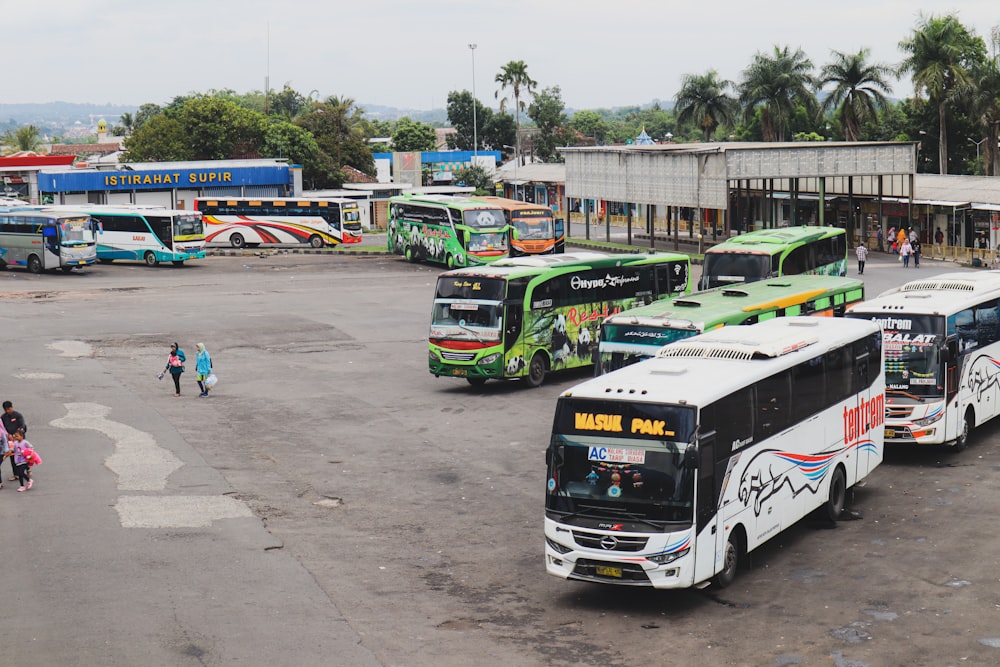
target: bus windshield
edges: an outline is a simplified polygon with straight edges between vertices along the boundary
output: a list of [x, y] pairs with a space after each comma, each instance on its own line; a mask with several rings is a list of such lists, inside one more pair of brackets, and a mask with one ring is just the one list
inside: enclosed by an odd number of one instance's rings
[[536, 217], [524, 218], [516, 216], [512, 218], [512, 223], [518, 234], [520, 240], [528, 240], [549, 239], [554, 236], [553, 221], [552, 217]]
[[189, 236], [204, 236], [204, 227], [201, 215], [179, 215], [174, 219], [173, 228], [174, 237]]
[[468, 251], [472, 253], [479, 252], [487, 252], [494, 251], [503, 253], [507, 251], [507, 234], [500, 232], [493, 233], [474, 233], [470, 235], [468, 247]]
[[462, 212], [462, 222], [470, 227], [477, 229], [498, 228], [505, 228], [506, 224], [503, 213], [500, 209], [471, 209]]
[[768, 254], [748, 253], [715, 253], [709, 252], [705, 253], [703, 274], [707, 277], [707, 284], [701, 285], [702, 289], [735, 283], [752, 282], [765, 279], [771, 274], [771, 258]]
[[695, 328], [678, 329], [661, 326], [630, 324], [621, 324], [606, 322], [601, 329], [600, 375], [652, 357], [663, 346], [698, 334], [700, 331]]
[[941, 351], [945, 341], [944, 319], [939, 316], [894, 314], [890, 317], [875, 317], [869, 314], [858, 313], [853, 315], [849, 312], [847, 316], [873, 320], [883, 328], [883, 335], [887, 393], [894, 396], [893, 402], [904, 402], [908, 399], [918, 401], [944, 397], [944, 366]]
[[560, 514], [560, 520], [572, 523], [576, 520], [631, 520], [656, 526], [692, 520], [694, 467], [690, 462], [694, 452], [695, 408], [686, 406], [562, 398], [557, 405], [549, 457], [547, 509]]
[[59, 219], [60, 237], [60, 241], [62, 245], [82, 245], [93, 244], [95, 240], [93, 226], [89, 217], [78, 217], [78, 218]]

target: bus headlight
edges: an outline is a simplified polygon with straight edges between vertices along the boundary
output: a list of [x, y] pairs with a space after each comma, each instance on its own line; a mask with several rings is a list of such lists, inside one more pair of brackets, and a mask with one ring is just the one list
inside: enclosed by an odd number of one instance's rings
[[433, 362], [439, 361], [440, 359], [439, 355], [433, 350], [429, 350], [429, 360]]
[[486, 356], [481, 359], [477, 362], [477, 365], [490, 365], [496, 362], [498, 358], [502, 356], [502, 353], [498, 352]]
[[934, 415], [929, 417], [918, 419], [913, 420], [913, 423], [921, 427], [930, 425], [940, 420], [944, 416], [944, 412], [943, 410]]
[[646, 559], [659, 565], [670, 563], [688, 554], [691, 549], [687, 548], [675, 552], [651, 556], [647, 556]]

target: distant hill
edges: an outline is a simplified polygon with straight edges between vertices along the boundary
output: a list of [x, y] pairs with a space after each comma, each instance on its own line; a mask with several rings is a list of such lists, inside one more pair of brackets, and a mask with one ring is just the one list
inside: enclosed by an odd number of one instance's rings
[[63, 102], [58, 101], [47, 103], [32, 103], [12, 104], [0, 102], [0, 131], [19, 127], [31, 123], [46, 132], [61, 134], [67, 129], [78, 125], [95, 130], [97, 121], [103, 118], [111, 126], [118, 124], [121, 115], [125, 113], [135, 113], [139, 106], [103, 104], [87, 104]]

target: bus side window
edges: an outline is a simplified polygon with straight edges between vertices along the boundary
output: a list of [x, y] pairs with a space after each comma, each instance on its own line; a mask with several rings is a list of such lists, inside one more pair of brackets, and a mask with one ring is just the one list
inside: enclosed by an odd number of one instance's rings
[[762, 380], [756, 383], [756, 401], [759, 423], [755, 433], [758, 439], [762, 439], [781, 431], [791, 423], [790, 404], [790, 373], [786, 371]]
[[811, 251], [814, 246], [808, 244], [804, 244], [800, 246], [792, 249], [786, 256], [782, 263], [782, 275], [794, 275], [801, 274], [816, 267], [815, 259], [812, 255]]
[[979, 346], [983, 346], [996, 342], [998, 338], [998, 304], [996, 300], [992, 300], [976, 306], [975, 320], [976, 324], [977, 341]]

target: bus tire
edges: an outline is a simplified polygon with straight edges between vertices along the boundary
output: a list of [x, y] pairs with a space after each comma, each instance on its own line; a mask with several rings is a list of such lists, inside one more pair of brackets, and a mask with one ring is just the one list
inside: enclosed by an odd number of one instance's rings
[[318, 235], [312, 235], [308, 241], [310, 246], [315, 249], [319, 249], [323, 247], [324, 243], [322, 238]]
[[735, 528], [727, 539], [724, 554], [723, 568], [714, 576], [712, 581], [716, 587], [721, 589], [729, 586], [735, 580], [740, 566], [743, 549], [741, 535]]
[[155, 255], [152, 251], [147, 251], [144, 256], [145, 263], [149, 266], [157, 266], [159, 262]]
[[230, 243], [233, 248], [237, 249], [241, 249], [245, 247], [246, 243], [244, 238], [240, 233], [235, 233], [230, 236]]
[[180, 267], [184, 265], [184, 260], [172, 260], [172, 264], [175, 266]]
[[27, 261], [27, 268], [29, 272], [34, 274], [38, 274], [42, 272], [42, 264], [40, 260], [37, 255], [30, 255]]
[[413, 246], [407, 245], [404, 250], [404, 255], [406, 260], [410, 262], [416, 262], [418, 258], [415, 250]]
[[838, 521], [842, 513], [846, 503], [846, 496], [847, 492], [845, 475], [843, 469], [838, 466], [834, 471], [830, 484], [830, 488], [828, 498], [824, 506], [826, 518], [833, 524]]
[[543, 384], [548, 368], [548, 364], [545, 355], [541, 352], [537, 352], [532, 358], [528, 367], [528, 373], [524, 376], [524, 380], [529, 387], [536, 388]]
[[960, 452], [967, 448], [970, 433], [974, 426], [974, 415], [971, 408], [967, 409], [963, 418], [959, 435], [952, 443], [952, 450], [955, 452]]
[[70, 266], [64, 266], [60, 269], [65, 273], [70, 273], [73, 271], [74, 267]]

